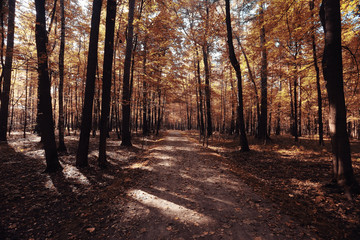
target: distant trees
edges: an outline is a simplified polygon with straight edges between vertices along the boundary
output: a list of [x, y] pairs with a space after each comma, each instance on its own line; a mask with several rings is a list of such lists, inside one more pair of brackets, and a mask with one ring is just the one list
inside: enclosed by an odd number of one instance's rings
[[[225, 1], [226, 17], [224, 22], [224, 12], [218, 10], [224, 7], [224, 1], [196, 1], [184, 0], [179, 4], [173, 1], [107, 1], [106, 26], [102, 26], [106, 19], [101, 14], [102, 0], [95, 0], [88, 5], [66, 0], [48, 2], [49, 25], [44, 37], [40, 26], [36, 25], [38, 63], [35, 58], [34, 31], [32, 5], [25, 1], [17, 1], [16, 7], [21, 6], [22, 13], [16, 27], [17, 47], [13, 48], [12, 0], [0, 3], [0, 45], [1, 91], [0, 139], [6, 139], [6, 129], [22, 129], [26, 138], [26, 131], [34, 128], [36, 116], [42, 121], [54, 123], [44, 125], [48, 141], [44, 141], [47, 151], [55, 159], [56, 146], [52, 141], [52, 128], [59, 127], [59, 141], [58, 150], [65, 149], [64, 136], [81, 132], [76, 157], [77, 167], [88, 166], [88, 153], [91, 129], [94, 137], [100, 128], [99, 155], [99, 166], [106, 166], [106, 139], [114, 129], [123, 146], [132, 146], [131, 136], [140, 129], [144, 135], [157, 134], [162, 126], [179, 129], [198, 129], [204, 141], [215, 132], [241, 135], [241, 149], [248, 150], [247, 136], [252, 135], [266, 140], [271, 134], [293, 134], [296, 140], [301, 136], [319, 136], [319, 144], [323, 143], [324, 136], [329, 135], [346, 146], [349, 140], [338, 139], [339, 134], [360, 138], [359, 85], [359, 60], [360, 40], [355, 33], [359, 26], [358, 3], [350, 0], [340, 5], [343, 15], [342, 64], [343, 68], [341, 84], [343, 96], [337, 97], [338, 91], [332, 91], [334, 79], [339, 77], [339, 73], [333, 74], [336, 69], [331, 67], [336, 58], [327, 58], [334, 49], [326, 38], [323, 70], [329, 93], [329, 101], [323, 101], [325, 86], [318, 63], [322, 56], [319, 52], [323, 50], [321, 25], [315, 13], [320, 10], [315, 1], [259, 1]], [[334, 171], [335, 180], [350, 173], [346, 147], [337, 152]], [[39, 16], [45, 14], [38, 8], [46, 2], [38, 0], [36, 4]], [[333, 125], [338, 127], [338, 115], [344, 125], [334, 133]], [[330, 127], [323, 126], [323, 120], [330, 118]], [[39, 70], [39, 86], [36, 81], [35, 70]], [[14, 64], [9, 67], [12, 52]], [[87, 17], [92, 10], [91, 24]], [[325, 36], [329, 37], [330, 33], [326, 27]], [[43, 46], [41, 41], [48, 42], [47, 46]], [[39, 108], [36, 106], [39, 93]], [[323, 18], [326, 26], [328, 18]]]

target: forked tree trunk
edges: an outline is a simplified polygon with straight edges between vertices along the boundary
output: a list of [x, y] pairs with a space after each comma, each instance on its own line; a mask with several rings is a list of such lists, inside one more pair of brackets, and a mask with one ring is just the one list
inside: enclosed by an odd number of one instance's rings
[[230, 8], [230, 0], [226, 0], [226, 14], [227, 36], [227, 40], [229, 48], [229, 57], [232, 65], [236, 73], [237, 78], [238, 82], [238, 99], [239, 103], [238, 108], [238, 114], [240, 130], [240, 140], [241, 150], [244, 151], [248, 151], [250, 150], [248, 144], [247, 137], [246, 137], [244, 120], [243, 111], [243, 107], [242, 86], [242, 79], [240, 65], [236, 57], [233, 44], [233, 40], [231, 23]]
[[88, 55], [86, 80], [85, 95], [84, 104], [82, 112], [81, 126], [81, 130], [78, 148], [76, 158], [76, 167], [84, 167], [88, 166], [88, 158], [89, 140], [92, 122], [93, 102], [94, 98], [95, 82], [97, 66], [98, 57], [97, 56], [98, 46], [99, 30], [100, 18], [101, 12], [102, 0], [94, 0], [93, 5], [93, 10], [91, 22], [91, 27], [89, 47]]
[[41, 137], [43, 141], [43, 145], [45, 150], [46, 164], [47, 164], [45, 172], [53, 172], [61, 170], [62, 168], [59, 162], [57, 153], [54, 130], [54, 126], [51, 103], [50, 84], [48, 69], [47, 41], [45, 13], [45, 0], [35, 0], [36, 12], [36, 25], [35, 30], [37, 53], [38, 63], [39, 85], [39, 109], [42, 114], [39, 114], [39, 123], [40, 127]]
[[[3, 85], [3, 90], [1, 93], [1, 98], [0, 119], [0, 141], [7, 141], [7, 128], [8, 122], [9, 106], [10, 90], [11, 82], [12, 64], [14, 41], [15, 7], [15, 0], [9, 0], [8, 3], [9, 5], [8, 24], [7, 42], [5, 63], [3, 71], [4, 82]], [[1, 84], [0, 87], [1, 89]]]
[[354, 176], [351, 159], [350, 146], [346, 125], [346, 113], [344, 92], [343, 85], [343, 70], [341, 44], [341, 25], [340, 0], [323, 0], [321, 5], [320, 16], [325, 35], [325, 42], [323, 58], [323, 70], [324, 78], [327, 83], [327, 87], [329, 104], [329, 127], [331, 139], [333, 156], [333, 180], [338, 184], [345, 187], [348, 198], [351, 198], [350, 192], [358, 187], [358, 185]]
[[106, 153], [106, 142], [108, 134], [110, 106], [111, 92], [112, 68], [113, 61], [114, 43], [114, 35], [116, 12], [116, 0], [108, 0], [107, 3], [106, 29], [104, 56], [103, 71], [102, 101], [101, 112], [100, 132], [99, 151], [99, 157], [98, 162], [99, 166], [103, 168], [107, 166]]

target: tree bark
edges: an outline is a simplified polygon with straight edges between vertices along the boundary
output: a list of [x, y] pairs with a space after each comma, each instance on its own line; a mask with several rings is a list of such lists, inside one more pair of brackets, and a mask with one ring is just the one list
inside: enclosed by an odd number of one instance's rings
[[143, 135], [145, 136], [149, 135], [149, 123], [147, 115], [148, 97], [147, 77], [147, 70], [146, 66], [147, 58], [147, 37], [145, 37], [144, 42], [144, 47], [143, 66], [143, 75], [144, 73], [143, 80], [143, 127]]
[[261, 26], [260, 35], [261, 60], [261, 97], [260, 102], [261, 100], [261, 112], [259, 122], [258, 137], [266, 142], [267, 136], [267, 58], [266, 39], [264, 23], [264, 15], [263, 6], [261, 3], [260, 12], [260, 22]]
[[205, 75], [205, 97], [206, 109], [207, 129], [207, 138], [209, 138], [212, 134], [212, 126], [211, 107], [211, 99], [210, 80], [210, 74], [208, 58], [208, 49], [207, 42], [205, 46], [203, 46], [203, 56]]
[[234, 48], [233, 43], [232, 29], [231, 25], [230, 6], [230, 0], [226, 0], [226, 17], [227, 35], [227, 39], [229, 50], [229, 58], [234, 69], [235, 70], [238, 82], [238, 99], [239, 103], [238, 108], [238, 114], [240, 129], [240, 139], [241, 151], [248, 151], [250, 150], [248, 144], [247, 137], [246, 137], [244, 120], [243, 111], [243, 106], [242, 85], [242, 79], [240, 65], [236, 57]]
[[325, 35], [325, 42], [323, 58], [323, 70], [324, 78], [327, 83], [327, 88], [329, 104], [329, 127], [331, 139], [333, 156], [333, 181], [339, 185], [344, 187], [348, 198], [351, 198], [350, 192], [353, 190], [358, 189], [358, 185], [354, 176], [351, 159], [350, 146], [348, 135], [346, 128], [346, 113], [344, 92], [343, 85], [343, 70], [341, 44], [341, 25], [340, 0], [323, 0], [321, 5], [320, 16]]
[[[324, 145], [323, 134], [323, 129], [322, 110], [322, 97], [321, 93], [320, 76], [320, 72], [318, 64], [318, 60], [316, 52], [316, 46], [315, 27], [315, 23], [312, 27], [311, 40], [312, 38], [312, 47], [314, 66], [316, 74], [316, 83], [317, 91], [318, 111], [318, 125], [319, 141], [319, 145]], [[310, 1], [310, 9], [312, 13], [312, 17], [313, 15], [313, 11], [315, 3], [315, 0]]]
[[106, 153], [106, 142], [108, 134], [109, 117], [110, 109], [111, 92], [112, 70], [113, 61], [114, 45], [114, 32], [115, 28], [116, 8], [116, 0], [107, 0], [107, 8], [106, 25], [105, 48], [104, 52], [103, 75], [102, 98], [100, 129], [99, 153], [99, 157], [98, 162], [99, 166], [103, 168], [107, 166]]
[[200, 126], [200, 134], [201, 136], [205, 136], [205, 127], [204, 118], [203, 107], [203, 103], [202, 84], [201, 79], [200, 64], [198, 51], [196, 48], [196, 72], [198, 88], [199, 98], [199, 102], [200, 120], [199, 124]]
[[131, 140], [130, 123], [130, 112], [131, 114], [130, 107], [130, 85], [129, 85], [131, 66], [131, 60], [133, 45], [133, 24], [134, 16], [135, 0], [129, 0], [128, 26], [127, 37], [126, 42], [126, 51], [124, 63], [123, 86], [122, 112], [122, 141], [121, 146], [132, 146]]
[[45, 0], [35, 0], [36, 14], [36, 25], [35, 30], [37, 53], [38, 63], [39, 85], [39, 109], [40, 111], [39, 118], [41, 137], [43, 141], [43, 145], [45, 152], [46, 164], [47, 164], [45, 172], [55, 172], [61, 170], [62, 168], [59, 162], [57, 153], [54, 130], [54, 125], [52, 111], [51, 101], [50, 86], [50, 82], [48, 70], [47, 39], [46, 27], [45, 12]]
[[[11, 82], [12, 64], [14, 43], [14, 39], [15, 17], [15, 0], [9, 0], [8, 3], [9, 5], [8, 24], [7, 42], [5, 63], [3, 71], [4, 82], [3, 85], [3, 90], [1, 93], [1, 97], [0, 120], [0, 142], [2, 141], [7, 142], [7, 127], [8, 123], [9, 105], [10, 92]], [[1, 84], [0, 87], [1, 89]]]
[[76, 158], [76, 167], [84, 167], [88, 166], [88, 158], [89, 140], [92, 122], [92, 116], [94, 95], [96, 74], [98, 57], [97, 54], [98, 48], [99, 28], [102, 4], [102, 0], [93, 0], [93, 9], [91, 23], [91, 27], [89, 47], [88, 55], [86, 80], [85, 95], [84, 104], [82, 112], [81, 126], [81, 130], [78, 148]]
[[65, 11], [64, 0], [60, 0], [61, 18], [61, 35], [60, 44], [59, 65], [59, 90], [58, 88], [59, 94], [59, 117], [58, 121], [59, 139], [59, 143], [58, 150], [62, 152], [66, 152], [66, 148], [64, 140], [64, 120], [63, 99], [64, 77], [64, 63], [65, 41]]

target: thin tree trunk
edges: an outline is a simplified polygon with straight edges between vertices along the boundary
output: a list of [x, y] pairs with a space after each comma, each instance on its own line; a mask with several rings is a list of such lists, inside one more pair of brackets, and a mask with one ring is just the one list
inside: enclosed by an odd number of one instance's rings
[[24, 120], [23, 133], [23, 137], [26, 138], [27, 121], [28, 102], [28, 77], [29, 63], [27, 59], [26, 66], [26, 70], [25, 87], [25, 101], [24, 116]]
[[122, 141], [121, 146], [132, 146], [131, 140], [130, 123], [130, 112], [131, 114], [130, 107], [130, 85], [129, 85], [131, 66], [131, 60], [133, 45], [133, 24], [134, 16], [135, 0], [129, 0], [128, 26], [127, 37], [126, 42], [126, 51], [124, 63], [123, 87], [122, 115], [123, 116], [122, 123]]
[[210, 80], [210, 74], [208, 58], [208, 48], [207, 43], [204, 47], [203, 45], [203, 58], [205, 74], [205, 97], [206, 109], [207, 129], [207, 138], [209, 138], [212, 134], [213, 129], [212, 128], [211, 106], [211, 99]]
[[143, 75], [144, 73], [143, 80], [143, 135], [145, 136], [149, 135], [149, 126], [147, 116], [148, 95], [147, 78], [147, 70], [146, 66], [147, 56], [147, 37], [145, 37], [144, 44], [144, 48], [143, 67]]
[[106, 25], [105, 48], [104, 55], [103, 72], [102, 101], [101, 114], [100, 131], [99, 152], [99, 156], [98, 163], [100, 167], [106, 167], [107, 163], [106, 156], [106, 141], [108, 134], [108, 128], [110, 107], [111, 91], [112, 66], [113, 62], [114, 42], [114, 35], [116, 12], [116, 0], [107, 0], [107, 8]]
[[231, 23], [230, 8], [230, 0], [226, 0], [226, 14], [227, 36], [227, 40], [229, 48], [229, 57], [232, 65], [236, 73], [237, 78], [238, 82], [238, 99], [239, 103], [238, 108], [238, 114], [240, 130], [240, 140], [241, 150], [244, 151], [248, 151], [250, 150], [248, 144], [247, 137], [246, 137], [244, 120], [243, 111], [243, 106], [242, 85], [242, 79], [240, 65], [236, 57], [233, 44], [233, 40]]
[[[322, 97], [321, 92], [320, 77], [320, 73], [316, 51], [316, 46], [315, 27], [315, 23], [312, 27], [311, 40], [312, 38], [312, 48], [313, 54], [314, 66], [316, 74], [316, 83], [317, 91], [318, 111], [318, 125], [319, 141], [319, 145], [324, 145], [323, 134], [323, 129], [322, 110]], [[312, 13], [312, 17], [313, 15], [313, 11], [315, 3], [315, 0], [310, 1], [310, 9]]]
[[[3, 71], [4, 81], [3, 86], [3, 90], [1, 94], [0, 122], [0, 141], [7, 142], [7, 133], [9, 105], [9, 98], [11, 83], [12, 64], [14, 44], [14, 39], [15, 17], [15, 6], [16, 0], [9, 0], [8, 3], [9, 5], [8, 24], [7, 42], [5, 63]], [[1, 89], [1, 84], [0, 87]]]
[[201, 136], [205, 136], [205, 125], [204, 121], [203, 104], [202, 87], [201, 79], [200, 64], [198, 52], [196, 49], [196, 54], [197, 58], [196, 63], [197, 61], [197, 67], [196, 65], [197, 73], [198, 86], [199, 100], [200, 120], [200, 134]]
[[333, 158], [333, 180], [341, 186], [344, 186], [348, 198], [352, 198], [350, 194], [351, 190], [358, 190], [358, 185], [353, 173], [349, 140], [346, 128], [346, 113], [344, 92], [343, 85], [343, 70], [341, 44], [341, 25], [340, 0], [323, 0], [321, 5], [320, 16], [325, 35], [325, 42], [323, 58], [323, 70], [324, 78], [327, 83], [327, 87], [329, 104], [329, 126], [332, 146]]
[[298, 83], [297, 78], [298, 78], [297, 74], [297, 70], [296, 57], [295, 58], [295, 63], [294, 68], [295, 72], [294, 77], [294, 89], [293, 87], [294, 95], [293, 103], [294, 105], [294, 123], [293, 121], [294, 127], [294, 135], [296, 143], [298, 140], [298, 110], [297, 87]]
[[261, 5], [260, 10], [261, 28], [260, 33], [260, 37], [261, 57], [261, 112], [259, 122], [259, 132], [258, 137], [266, 142], [267, 136], [267, 58], [266, 39], [264, 23], [264, 16], [263, 5]]
[[39, 84], [39, 109], [41, 113], [39, 120], [40, 125], [41, 137], [43, 141], [43, 146], [45, 150], [46, 165], [46, 172], [53, 172], [61, 170], [62, 168], [59, 162], [57, 153], [54, 130], [54, 126], [53, 122], [51, 101], [50, 86], [50, 82], [48, 70], [47, 39], [45, 13], [45, 0], [35, 0], [36, 12], [36, 24], [35, 31], [37, 51], [38, 64]]
[[65, 41], [65, 11], [64, 0], [60, 0], [61, 16], [61, 35], [60, 44], [59, 65], [59, 116], [58, 122], [59, 136], [59, 143], [58, 150], [62, 152], [66, 152], [66, 148], [64, 140], [64, 120], [63, 99], [64, 77], [64, 63]]
[[81, 126], [81, 130], [78, 148], [76, 158], [76, 167], [84, 167], [88, 166], [88, 158], [89, 140], [92, 122], [92, 112], [94, 96], [95, 85], [97, 65], [98, 57], [97, 58], [98, 46], [99, 30], [100, 18], [101, 12], [102, 0], [93, 0], [93, 10], [91, 22], [91, 27], [89, 47], [88, 55], [86, 80], [85, 95], [84, 104], [82, 113]]
[[[245, 60], [248, 70], [250, 79], [254, 87], [255, 98], [256, 102], [256, 108], [257, 118], [259, 121], [260, 117], [260, 103], [258, 91], [257, 86], [255, 82], [255, 80], [251, 69], [249, 61], [246, 53], [245, 50], [242, 45], [239, 37], [237, 37], [237, 40], [242, 52], [244, 56]], [[265, 50], [266, 52], [266, 49]]]

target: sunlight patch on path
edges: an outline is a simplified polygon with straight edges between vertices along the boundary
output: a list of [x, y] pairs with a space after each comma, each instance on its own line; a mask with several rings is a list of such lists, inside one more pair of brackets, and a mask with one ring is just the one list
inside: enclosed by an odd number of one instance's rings
[[75, 181], [75, 182], [83, 185], [90, 186], [91, 184], [87, 177], [82, 174], [77, 168], [71, 165], [67, 164], [66, 164], [63, 170], [64, 177], [67, 179]]
[[179, 221], [186, 223], [191, 223], [197, 225], [207, 225], [215, 221], [209, 217], [187, 208], [169, 201], [165, 200], [141, 190], [132, 190], [128, 192], [129, 196], [141, 203], [150, 207], [156, 208], [163, 214], [173, 219], [179, 219]]

